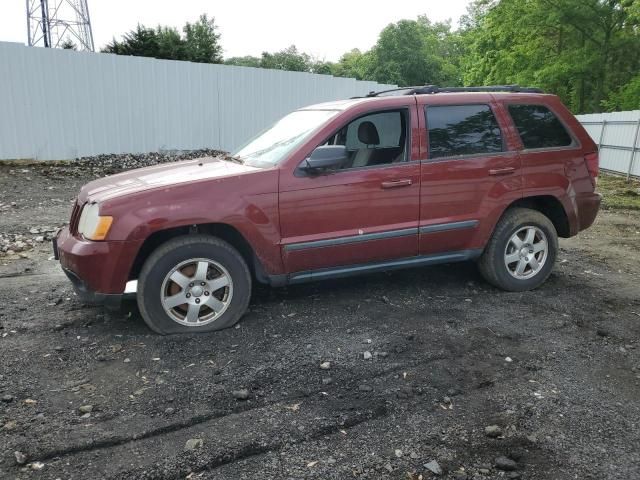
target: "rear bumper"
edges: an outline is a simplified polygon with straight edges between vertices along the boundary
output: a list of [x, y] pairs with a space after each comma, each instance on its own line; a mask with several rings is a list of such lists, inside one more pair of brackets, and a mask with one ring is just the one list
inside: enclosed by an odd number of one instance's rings
[[595, 220], [600, 208], [602, 197], [600, 193], [591, 193], [589, 194], [580, 195], [577, 200], [578, 226], [578, 231], [584, 230], [590, 227]]
[[53, 240], [54, 255], [60, 262], [62, 269], [71, 281], [79, 296], [85, 301], [91, 303], [104, 303], [113, 295], [121, 296], [125, 293], [128, 277], [134, 260], [140, 246], [139, 242], [113, 241], [94, 242], [72, 235], [67, 226], [59, 231]]

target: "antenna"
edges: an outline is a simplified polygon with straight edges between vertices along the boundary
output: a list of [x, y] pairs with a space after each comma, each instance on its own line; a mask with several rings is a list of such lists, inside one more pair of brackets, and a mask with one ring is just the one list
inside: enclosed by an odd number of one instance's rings
[[43, 46], [47, 48], [61, 48], [68, 42], [72, 42], [80, 50], [95, 52], [91, 23], [88, 8], [87, 0], [26, 0], [27, 19], [28, 41], [28, 46]]

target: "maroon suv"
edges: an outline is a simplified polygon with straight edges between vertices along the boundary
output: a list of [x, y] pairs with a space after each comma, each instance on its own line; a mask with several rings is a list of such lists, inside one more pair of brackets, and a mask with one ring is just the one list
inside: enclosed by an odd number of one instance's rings
[[453, 88], [419, 87], [370, 94], [366, 97], [315, 105], [290, 113], [231, 155], [155, 166], [99, 179], [83, 187], [75, 203], [69, 226], [60, 231], [53, 245], [63, 268], [83, 300], [118, 303], [123, 295], [135, 293], [142, 316], [151, 329], [161, 334], [212, 331], [235, 325], [247, 309], [254, 280], [275, 286], [395, 269], [475, 259], [483, 276], [494, 286], [514, 292], [538, 288], [550, 274], [557, 256], [559, 237], [571, 237], [592, 224], [600, 206], [600, 195], [594, 192], [598, 174], [598, 147], [556, 96], [518, 87]]

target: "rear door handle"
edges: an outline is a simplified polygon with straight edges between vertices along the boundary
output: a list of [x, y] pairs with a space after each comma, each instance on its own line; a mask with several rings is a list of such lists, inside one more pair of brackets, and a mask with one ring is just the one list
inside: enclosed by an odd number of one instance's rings
[[410, 179], [400, 179], [402, 180], [386, 181], [381, 183], [381, 187], [384, 189], [388, 189], [395, 188], [404, 187], [412, 185], [412, 180]]
[[515, 167], [506, 167], [504, 168], [494, 169], [490, 169], [489, 171], [489, 175], [498, 176], [503, 175], [507, 175], [511, 174], [515, 172]]

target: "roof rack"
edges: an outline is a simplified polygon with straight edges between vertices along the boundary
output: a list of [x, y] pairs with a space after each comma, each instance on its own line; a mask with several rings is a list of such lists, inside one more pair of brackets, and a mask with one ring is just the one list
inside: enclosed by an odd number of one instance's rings
[[432, 85], [426, 85], [415, 87], [404, 87], [377, 92], [371, 92], [365, 96], [368, 97], [393, 96], [427, 94], [447, 93], [464, 92], [503, 92], [526, 93], [545, 93], [542, 89], [534, 87], [522, 87], [518, 85], [500, 85], [488, 86], [466, 87], [440, 87]]

